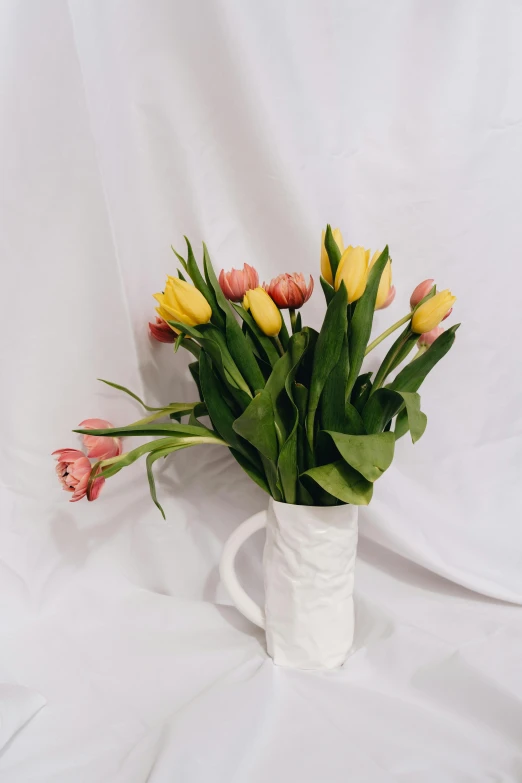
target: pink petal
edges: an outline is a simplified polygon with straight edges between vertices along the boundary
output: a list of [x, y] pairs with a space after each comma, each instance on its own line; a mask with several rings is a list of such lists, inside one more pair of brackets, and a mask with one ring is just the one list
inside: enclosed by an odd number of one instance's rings
[[90, 429], [109, 429], [113, 427], [113, 426], [109, 421], [97, 418], [92, 418], [82, 421], [78, 426], [79, 428]]
[[105, 482], [104, 478], [101, 477], [94, 480], [91, 486], [90, 492], [88, 496], [88, 501], [93, 501], [97, 499]]
[[82, 451], [76, 449], [66, 448], [64, 449], [59, 449], [53, 452], [51, 456], [55, 456], [60, 462], [73, 462], [81, 457], [85, 456]]

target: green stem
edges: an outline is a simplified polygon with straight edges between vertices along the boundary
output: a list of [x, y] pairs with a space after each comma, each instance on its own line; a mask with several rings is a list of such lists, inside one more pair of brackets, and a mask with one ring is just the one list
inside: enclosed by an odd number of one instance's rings
[[428, 350], [427, 346], [423, 346], [419, 347], [416, 353], [410, 361], [409, 363], [413, 362], [414, 361], [421, 356]]
[[289, 312], [290, 320], [291, 324], [292, 334], [294, 334], [296, 330], [296, 313], [294, 308], [289, 308]]
[[413, 312], [411, 312], [405, 316], [391, 326], [386, 330], [371, 343], [367, 347], [365, 352], [365, 356], [371, 351], [398, 328], [406, 323], [412, 318]]
[[278, 335], [277, 335], [272, 338], [281, 356], [283, 356], [285, 352], [279, 337]]

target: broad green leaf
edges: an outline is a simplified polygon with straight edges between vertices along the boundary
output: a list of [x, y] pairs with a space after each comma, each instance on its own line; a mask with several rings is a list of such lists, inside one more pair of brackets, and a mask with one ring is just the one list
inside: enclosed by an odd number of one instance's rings
[[307, 326], [301, 330], [307, 335], [307, 346], [296, 375], [296, 382], [303, 385], [309, 390], [312, 376], [316, 345], [319, 335], [317, 331], [311, 327]]
[[320, 275], [320, 282], [325, 298], [327, 306], [329, 305], [335, 293], [335, 289]]
[[407, 433], [409, 429], [408, 415], [405, 407], [399, 411], [396, 419], [394, 432], [395, 440], [397, 440]]
[[331, 495], [346, 503], [358, 505], [366, 505], [370, 502], [373, 492], [373, 484], [342, 460], [310, 469], [303, 474], [302, 478], [316, 483]]
[[203, 352], [200, 357], [200, 379], [203, 397], [213, 426], [217, 433], [232, 447], [243, 454], [246, 459], [259, 467], [259, 461], [255, 450], [244, 440], [238, 435], [233, 426], [236, 417], [230, 407], [223, 392], [222, 383], [213, 370], [209, 357]]
[[219, 307], [213, 290], [207, 283], [200, 271], [190, 243], [186, 235], [185, 238], [188, 253], [186, 271], [190, 276], [196, 288], [201, 292], [208, 302], [212, 310], [212, 319], [216, 326], [223, 329], [225, 324], [223, 316]]
[[201, 352], [201, 348], [199, 344], [189, 338], [185, 337], [181, 342], [182, 347], [190, 353], [197, 359], [198, 359]]
[[360, 414], [370, 395], [372, 387], [372, 383], [371, 379], [373, 372], [369, 372], [359, 375], [355, 382], [354, 386], [352, 390], [350, 399], [352, 404]]
[[389, 257], [387, 245], [378, 259], [370, 270], [366, 287], [362, 296], [357, 302], [354, 314], [350, 324], [349, 344], [350, 368], [348, 387], [348, 395], [350, 395], [361, 368], [372, 327], [375, 305], [380, 279]]
[[301, 331], [303, 327], [302, 326], [302, 318], [300, 310], [296, 315], [295, 330], [293, 331], [297, 332]]
[[452, 346], [455, 340], [455, 332], [461, 324], [457, 324], [441, 334], [422, 356], [414, 360], [403, 369], [397, 376], [390, 386], [391, 389], [404, 392], [417, 392], [425, 378], [430, 371], [446, 354]]
[[302, 331], [292, 336], [288, 345], [288, 349], [279, 359], [274, 366], [271, 374], [266, 383], [265, 389], [272, 397], [276, 430], [281, 445], [285, 442], [294, 426], [294, 422], [297, 416], [292, 398], [285, 394], [282, 401], [281, 397], [288, 377], [292, 372], [292, 381], [295, 376], [297, 369], [305, 351], [309, 337], [306, 331]]
[[226, 343], [231, 356], [237, 366], [241, 368], [241, 372], [253, 392], [264, 387], [264, 379], [253, 352], [246, 339], [232, 311], [228, 301], [222, 291], [211, 262], [206, 245], [203, 242], [204, 264], [204, 269], [218, 306], [221, 310], [225, 319]]
[[345, 407], [346, 425], [346, 433], [354, 435], [364, 435], [366, 432], [362, 418], [358, 411], [351, 403], [347, 402]]
[[327, 431], [343, 459], [351, 466], [371, 482], [377, 480], [390, 465], [393, 459], [395, 438], [391, 432], [368, 435], [349, 435], [337, 432]]
[[[294, 392], [295, 386], [294, 379], [308, 341], [308, 334], [299, 331], [290, 338], [286, 355], [291, 357], [291, 365], [284, 382], [284, 387], [289, 404], [285, 424], [288, 435], [280, 451], [277, 465], [285, 502], [293, 504], [297, 503], [297, 490], [298, 474], [297, 459], [298, 439], [299, 411], [294, 398]], [[279, 407], [278, 401], [274, 404]]]
[[332, 278], [335, 282], [335, 278], [340, 260], [342, 254], [334, 238], [330, 225], [328, 223], [326, 230], [324, 244], [330, 263], [332, 274]]
[[[427, 423], [427, 417], [420, 409], [420, 395], [415, 392], [398, 392], [404, 400], [408, 425], [413, 443], [420, 439], [426, 429]], [[401, 427], [405, 426], [402, 423]]]
[[388, 423], [398, 412], [402, 406], [403, 402], [401, 395], [396, 392], [386, 388], [380, 388], [369, 399], [362, 411], [362, 417], [365, 428], [368, 434], [373, 434], [382, 432]]
[[199, 368], [199, 361], [189, 363], [188, 368], [195, 383], [198, 390], [200, 400], [203, 399], [200, 385]]
[[348, 432], [346, 416], [346, 392], [349, 372], [348, 341], [347, 335], [345, 332], [339, 359], [327, 378], [320, 400], [320, 425], [323, 430], [331, 430], [339, 432]]
[[415, 334], [411, 331], [411, 325], [409, 321], [406, 327], [390, 348], [382, 362], [375, 377], [373, 385], [372, 393], [374, 393], [383, 385], [385, 380], [390, 372], [401, 363], [413, 347], [419, 336]]
[[278, 457], [278, 443], [274, 420], [274, 412], [271, 395], [265, 390], [261, 390], [254, 398], [241, 416], [234, 421], [233, 426], [235, 432], [246, 440], [265, 457], [275, 463]]
[[283, 314], [280, 308], [278, 308], [281, 316], [281, 328], [278, 336], [285, 351], [287, 349], [290, 337], [287, 326], [285, 322]]
[[283, 501], [282, 489], [277, 472], [276, 466], [274, 462], [260, 454], [264, 472], [266, 476], [270, 491], [270, 493], [276, 501]]
[[241, 306], [233, 303], [231, 303], [235, 310], [246, 325], [252, 337], [269, 362], [273, 367], [280, 357], [275, 345], [269, 337], [265, 335], [257, 325], [250, 313]]
[[340, 288], [336, 293], [327, 309], [324, 321], [315, 348], [312, 376], [309, 389], [309, 399], [306, 429], [308, 441], [312, 452], [314, 447], [314, 437], [315, 417], [321, 395], [328, 377], [340, 358], [345, 335], [347, 330], [347, 296], [345, 286], [342, 282]]
[[270, 490], [265, 477], [261, 469], [257, 469], [242, 453], [230, 447], [230, 451], [238, 463], [253, 481], [262, 489], [270, 495]]

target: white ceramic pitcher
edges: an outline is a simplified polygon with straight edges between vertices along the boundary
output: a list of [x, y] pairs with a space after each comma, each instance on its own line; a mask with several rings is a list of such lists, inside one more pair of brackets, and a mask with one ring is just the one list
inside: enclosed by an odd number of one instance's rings
[[[353, 643], [354, 625], [353, 587], [358, 531], [358, 507], [351, 505], [316, 507], [286, 504], [270, 499], [267, 511], [259, 512], [239, 526], [226, 543], [220, 565], [221, 578], [237, 608], [251, 621], [265, 629], [268, 653], [278, 665], [303, 669], [330, 669], [342, 665]], [[250, 598], [239, 583], [234, 567], [235, 557], [244, 540], [266, 526], [266, 540], [263, 558], [265, 597], [264, 610]]]

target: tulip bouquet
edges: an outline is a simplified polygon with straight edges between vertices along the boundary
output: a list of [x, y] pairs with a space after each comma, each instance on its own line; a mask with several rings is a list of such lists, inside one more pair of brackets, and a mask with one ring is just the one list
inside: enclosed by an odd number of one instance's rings
[[[55, 451], [58, 475], [73, 500], [97, 498], [104, 481], [144, 455], [152, 499], [163, 513], [156, 494], [152, 469], [155, 462], [179, 450], [202, 444], [224, 445], [254, 482], [279, 502], [307, 505], [367, 504], [372, 496], [374, 483], [392, 463], [395, 441], [409, 431], [414, 443], [423, 435], [427, 420], [420, 406], [419, 389], [427, 374], [452, 347], [458, 325], [445, 330], [438, 325], [450, 314], [455, 298], [448, 290], [437, 293], [433, 280], [426, 280], [413, 291], [408, 312], [369, 344], [375, 311], [388, 307], [395, 295], [388, 247], [372, 256], [363, 247], [344, 247], [341, 233], [327, 226], [321, 245], [321, 285], [326, 301], [326, 312], [320, 332], [303, 324], [300, 309], [313, 293], [313, 279], [306, 282], [302, 274], [282, 274], [263, 287], [253, 266], [216, 275], [204, 244], [202, 268], [197, 262], [188, 239], [186, 259], [175, 251], [180, 267], [177, 277], [168, 277], [163, 293], [155, 294], [158, 318], [148, 326], [154, 339], [187, 350], [195, 359], [189, 366], [199, 397], [193, 402], [149, 407], [125, 387], [103, 381], [140, 401], [148, 415], [128, 426], [113, 427], [105, 420], [85, 420], [75, 432], [83, 434], [87, 453], [72, 448]], [[361, 371], [365, 356], [391, 334], [403, 327], [374, 374]], [[122, 453], [121, 438], [129, 435], [154, 438], [129, 451]], [[412, 360], [407, 361], [416, 344], [418, 349]], [[282, 314], [288, 310], [288, 324]]]

